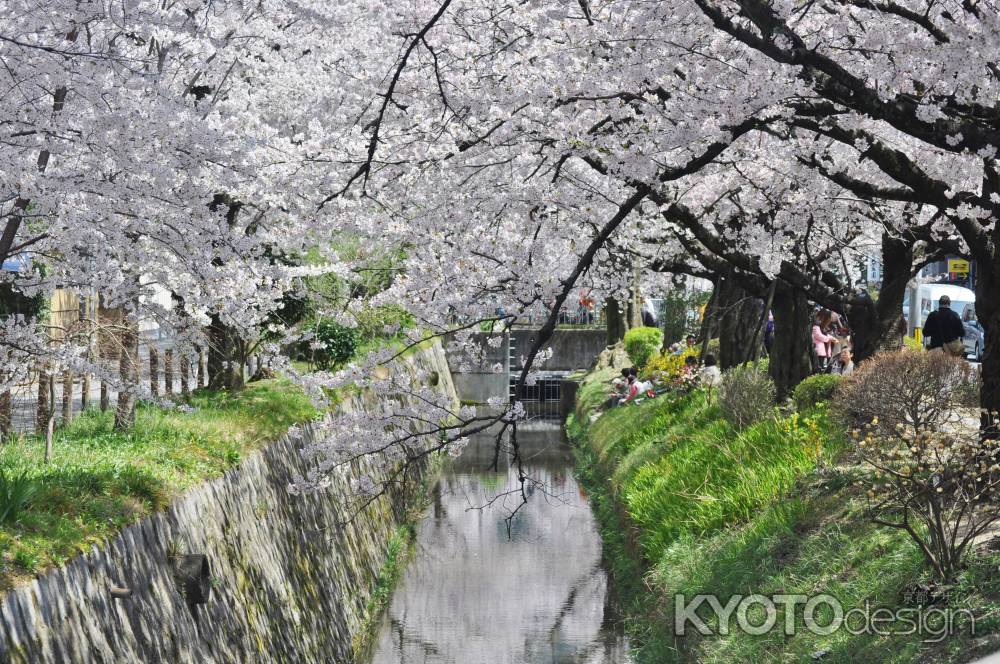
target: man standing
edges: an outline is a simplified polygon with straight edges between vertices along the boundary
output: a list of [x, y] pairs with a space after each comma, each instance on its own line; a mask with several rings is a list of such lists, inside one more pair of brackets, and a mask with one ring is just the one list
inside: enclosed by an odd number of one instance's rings
[[928, 338], [928, 350], [941, 349], [950, 354], [959, 357], [964, 355], [964, 345], [962, 341], [965, 334], [964, 326], [957, 313], [950, 308], [951, 300], [946, 294], [939, 299], [939, 306], [937, 310], [930, 313], [925, 321], [923, 333]]

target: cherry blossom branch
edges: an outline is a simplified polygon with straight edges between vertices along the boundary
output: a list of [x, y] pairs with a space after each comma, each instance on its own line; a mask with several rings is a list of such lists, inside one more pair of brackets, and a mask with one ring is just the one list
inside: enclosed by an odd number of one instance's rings
[[371, 129], [371, 135], [367, 148], [367, 157], [352, 175], [341, 189], [323, 199], [319, 205], [320, 210], [329, 202], [343, 195], [359, 177], [363, 177], [362, 184], [362, 191], [367, 184], [370, 171], [378, 146], [380, 132], [387, 108], [392, 101], [395, 89], [412, 53], [420, 43], [424, 42], [427, 34], [445, 13], [452, 0], [443, 0], [435, 13], [430, 19], [417, 33], [408, 36], [410, 41], [395, 68], [386, 91], [381, 94], [382, 101], [375, 119], [366, 127]]

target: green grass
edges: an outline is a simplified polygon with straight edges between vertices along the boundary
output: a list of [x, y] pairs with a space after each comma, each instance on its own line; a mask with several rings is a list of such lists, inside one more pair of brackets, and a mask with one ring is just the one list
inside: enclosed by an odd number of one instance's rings
[[[632, 407], [614, 408], [593, 419], [592, 412], [603, 400], [609, 371], [586, 380], [578, 393], [578, 408], [568, 425], [582, 484], [587, 490], [601, 529], [606, 555], [628, 628], [638, 646], [637, 663], [811, 662], [814, 654], [823, 652], [821, 662], [963, 662], [1000, 648], [1000, 575], [995, 575], [1000, 556], [986, 553], [975, 559], [949, 594], [946, 607], [971, 609], [976, 616], [977, 637], [965, 631], [940, 643], [927, 643], [913, 635], [852, 635], [844, 629], [824, 637], [803, 629], [801, 605], [797, 613], [798, 632], [787, 637], [780, 628], [758, 637], [734, 630], [727, 635], [674, 637], [674, 595], [716, 594], [724, 604], [732, 594], [831, 594], [847, 609], [865, 606], [903, 607], [904, 589], [930, 580], [918, 551], [906, 535], [874, 526], [866, 517], [864, 497], [855, 483], [856, 469], [846, 463], [846, 440], [821, 407], [798, 415], [778, 416], [736, 433], [701, 393], [682, 397], [666, 396]], [[784, 625], [784, 614], [779, 604], [777, 625]]]
[[610, 409], [588, 427], [587, 439], [601, 463], [610, 468], [611, 489], [641, 532], [641, 543], [648, 555], [653, 555], [681, 536], [706, 534], [729, 524], [744, 522], [763, 506], [790, 489], [796, 478], [814, 467], [825, 456], [820, 437], [827, 425], [822, 414], [803, 418], [769, 419], [737, 432], [720, 415], [717, 407], [701, 391], [685, 396], [665, 396], [636, 405]]
[[316, 413], [307, 396], [285, 380], [256, 381], [237, 393], [199, 391], [190, 398], [195, 411], [186, 413], [140, 403], [134, 429], [123, 433], [113, 430], [113, 414], [93, 410], [83, 413], [68, 426], [55, 431], [52, 462], [44, 464], [44, 440], [34, 436], [12, 441], [0, 448], [0, 467], [15, 474], [25, 471], [37, 484], [37, 491], [14, 523], [0, 527], [0, 587], [9, 587], [24, 578], [64, 562], [82, 550], [100, 542], [118, 530], [166, 506], [170, 500], [188, 488], [225, 472], [249, 453], [283, 434], [290, 425], [310, 420]]
[[393, 592], [401, 577], [412, 548], [414, 537], [414, 527], [412, 523], [408, 523], [396, 529], [386, 546], [386, 559], [379, 571], [370, 597], [365, 609], [363, 624], [356, 634], [352, 646], [356, 661], [366, 661], [374, 644], [374, 639], [377, 635], [379, 619], [387, 608]]

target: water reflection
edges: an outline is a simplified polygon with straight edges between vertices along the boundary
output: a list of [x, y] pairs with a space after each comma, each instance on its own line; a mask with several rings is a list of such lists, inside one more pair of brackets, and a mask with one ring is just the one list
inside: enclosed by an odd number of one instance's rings
[[571, 461], [558, 425], [535, 425], [518, 433], [528, 474], [540, 483], [514, 521], [509, 539], [504, 518], [518, 505], [519, 496], [498, 497], [492, 506], [483, 507], [490, 499], [518, 487], [514, 470], [495, 473], [486, 471], [493, 457], [491, 440], [475, 441], [447, 472], [433, 494], [432, 509], [418, 528], [416, 549], [381, 624], [373, 664], [621, 664], [627, 661], [627, 644], [614, 626], [608, 601], [607, 576], [601, 564], [601, 542], [584, 495], [571, 474]]

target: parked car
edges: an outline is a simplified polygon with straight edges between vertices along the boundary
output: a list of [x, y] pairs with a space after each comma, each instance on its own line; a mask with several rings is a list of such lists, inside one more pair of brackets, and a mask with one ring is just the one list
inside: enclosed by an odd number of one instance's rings
[[963, 340], [965, 348], [966, 355], [977, 361], [981, 361], [984, 344], [984, 329], [977, 319], [974, 304], [967, 306], [962, 314], [962, 318], [965, 329], [965, 336]]

